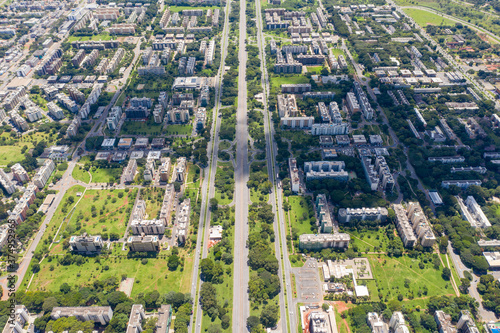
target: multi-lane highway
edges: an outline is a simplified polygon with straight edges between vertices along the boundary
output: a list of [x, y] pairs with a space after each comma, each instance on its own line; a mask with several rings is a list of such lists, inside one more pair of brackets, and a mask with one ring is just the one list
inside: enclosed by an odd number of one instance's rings
[[210, 223], [210, 212], [208, 202], [215, 194], [215, 188], [214, 184], [217, 166], [217, 161], [219, 140], [220, 122], [218, 115], [221, 106], [220, 101], [225, 64], [225, 60], [227, 55], [230, 3], [232, 2], [227, 0], [226, 5], [224, 23], [221, 42], [221, 63], [216, 77], [215, 88], [215, 105], [212, 115], [213, 123], [211, 137], [207, 150], [207, 154], [209, 158], [208, 166], [204, 170], [204, 177], [201, 192], [202, 198], [196, 250], [192, 279], [191, 294], [195, 302], [195, 315], [191, 317], [190, 324], [191, 330], [200, 333], [203, 315], [201, 307], [199, 303], [199, 294], [197, 294], [200, 285], [199, 272], [199, 267], [200, 259], [208, 257], [208, 231]]
[[236, 118], [236, 139], [237, 147], [236, 154], [235, 183], [235, 218], [234, 262], [233, 311], [233, 332], [247, 332], [246, 321], [250, 314], [250, 307], [248, 295], [249, 270], [248, 261], [248, 251], [246, 244], [248, 237], [248, 207], [250, 203], [250, 199], [249, 190], [247, 184], [249, 178], [248, 145], [249, 136], [247, 118], [247, 94], [246, 71], [247, 56], [246, 45], [246, 0], [240, 0], [239, 45], [238, 56], [239, 60], [238, 87], [238, 104]]
[[277, 185], [277, 174], [278, 170], [276, 166], [275, 156], [277, 155], [277, 147], [274, 138], [274, 129], [271, 117], [267, 107], [267, 102], [270, 89], [265, 56], [265, 39], [263, 33], [263, 24], [261, 6], [260, 1], [256, 1], [257, 41], [261, 63], [263, 95], [264, 115], [264, 127], [266, 142], [266, 154], [269, 177], [273, 185], [273, 189], [270, 198], [270, 203], [273, 207], [273, 211], [275, 214], [274, 229], [277, 236], [275, 244], [275, 249], [280, 268], [279, 273], [281, 284], [281, 289], [279, 297], [280, 305], [280, 320], [281, 332], [296, 332], [297, 324], [297, 316], [292, 297], [291, 286], [291, 267], [288, 255], [288, 250], [286, 242], [286, 233], [285, 220], [282, 205], [283, 201], [281, 189]]

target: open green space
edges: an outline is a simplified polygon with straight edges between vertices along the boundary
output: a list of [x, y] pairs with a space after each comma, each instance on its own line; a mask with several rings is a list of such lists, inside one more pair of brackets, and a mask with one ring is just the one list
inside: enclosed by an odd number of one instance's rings
[[99, 260], [89, 257], [84, 258], [84, 262], [80, 265], [75, 264], [65, 265], [58, 264], [57, 256], [46, 258], [40, 265], [40, 271], [36, 273], [29, 290], [40, 290], [59, 291], [60, 285], [64, 283], [78, 288], [95, 280], [105, 279], [111, 277], [119, 277], [123, 275], [135, 279], [131, 297], [141, 293], [145, 293], [157, 290], [161, 295], [171, 291], [189, 293], [191, 283], [193, 260], [192, 255], [180, 253], [181, 265], [174, 271], [169, 270], [168, 261], [163, 253], [155, 258], [148, 258], [147, 263], [142, 262], [142, 258], [133, 258], [127, 257], [128, 251], [121, 251], [121, 243], [113, 243], [113, 253], [122, 253], [106, 257], [101, 256]]
[[355, 229], [349, 229], [345, 230], [351, 237], [351, 246], [359, 251], [364, 252], [372, 252], [385, 251], [389, 242], [389, 238], [387, 236], [387, 228], [381, 227], [375, 230], [363, 228]]
[[95, 183], [113, 183], [118, 182], [120, 181], [120, 177], [122, 173], [122, 169], [121, 167], [117, 168], [101, 168], [94, 166], [89, 170], [92, 175], [92, 182]]
[[280, 88], [282, 84], [298, 84], [309, 83], [309, 79], [307, 77], [300, 75], [296, 75], [292, 76], [275, 76], [271, 77], [271, 82], [272, 86]]
[[10, 163], [16, 163], [22, 161], [24, 158], [23, 149], [26, 145], [25, 152], [27, 152], [34, 147], [34, 143], [45, 141], [49, 147], [53, 143], [57, 140], [57, 134], [53, 133], [35, 132], [31, 132], [18, 138], [11, 136], [11, 133], [3, 132], [0, 136], [0, 140], [3, 140], [0, 143], [0, 165], [7, 165]]
[[292, 233], [297, 233], [298, 235], [310, 233], [314, 233], [315, 231], [311, 224], [311, 213], [314, 218], [314, 212], [311, 212], [306, 199], [302, 196], [289, 196], [288, 201], [290, 206], [289, 215], [292, 229]]
[[205, 10], [211, 9], [212, 11], [215, 9], [220, 9], [220, 7], [218, 6], [169, 6], [170, 11], [173, 12], [180, 12], [183, 10], [202, 10], [207, 11]]
[[[130, 214], [133, 207], [137, 189], [129, 191], [123, 190], [88, 190], [81, 194], [84, 197], [72, 196], [68, 197], [66, 202], [63, 201], [62, 204], [79, 201], [70, 219], [65, 221], [61, 229], [62, 236], [66, 238], [76, 233], [81, 234], [83, 230], [92, 235], [98, 234], [101, 235], [106, 234], [110, 236], [114, 234], [121, 238], [124, 234], [127, 227]], [[62, 250], [62, 245], [61, 243], [52, 248], [52, 252], [55, 253]]]
[[113, 38], [108, 34], [110, 33], [104, 33], [100, 34], [91, 36], [72, 36], [68, 37], [68, 41], [70, 42], [77, 41], [89, 41], [110, 40]]
[[397, 299], [400, 294], [406, 302], [415, 305], [423, 305], [427, 299], [433, 296], [455, 295], [450, 281], [443, 280], [442, 274], [442, 266], [437, 269], [434, 268], [432, 262], [425, 262], [419, 258], [411, 258], [406, 255], [399, 257], [390, 257], [383, 255], [366, 255], [370, 262], [373, 275], [375, 279], [375, 284], [369, 284], [371, 294], [376, 293], [385, 301]]
[[77, 180], [79, 180], [87, 184], [90, 182], [90, 177], [91, 177], [88, 171], [84, 170], [84, 167], [81, 166], [77, 164], [73, 170], [72, 177]]
[[427, 25], [453, 25], [456, 23], [452, 21], [436, 14], [419, 9], [411, 8], [405, 8], [404, 10], [406, 14], [413, 18], [417, 24], [423, 27]]
[[158, 216], [163, 203], [163, 199], [166, 191], [162, 188], [154, 187], [148, 187], [140, 190], [140, 198], [145, 201], [146, 205], [146, 211], [147, 219], [156, 219]]
[[120, 132], [121, 135], [160, 135], [162, 131], [162, 124], [156, 124], [151, 118], [147, 121], [125, 121], [122, 126]]

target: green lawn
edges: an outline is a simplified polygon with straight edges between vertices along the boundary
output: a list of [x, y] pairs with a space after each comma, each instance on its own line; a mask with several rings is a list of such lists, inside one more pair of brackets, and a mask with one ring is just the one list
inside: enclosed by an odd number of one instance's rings
[[103, 168], [91, 167], [90, 171], [92, 175], [92, 183], [102, 183], [115, 182], [119, 182], [119, 179], [122, 173], [122, 168]]
[[344, 55], [342, 56], [346, 57], [344, 52], [343, 51], [343, 50], [335, 48], [334, 48], [332, 49], [331, 50], [332, 54], [336, 56], [337, 58], [340, 55]]
[[83, 182], [88, 184], [90, 181], [90, 176], [89, 172], [84, 170], [82, 166], [78, 165], [77, 164], [73, 170], [72, 177], [77, 180], [79, 180]]
[[142, 189], [140, 195], [142, 200], [146, 201], [146, 209], [147, 219], [153, 219], [157, 218], [162, 205], [165, 192], [164, 188], [151, 187], [147, 187], [149, 188]]
[[162, 134], [171, 135], [190, 135], [192, 134], [193, 128], [191, 124], [181, 125], [177, 124], [173, 124], [171, 125], [167, 125], [167, 126], [163, 131], [162, 129]]
[[155, 123], [152, 119], [147, 120], [146, 122], [142, 121], [125, 121], [122, 126], [120, 132], [121, 135], [159, 135], [162, 131], [163, 125]]
[[[310, 223], [308, 206], [304, 197], [300, 196], [289, 196], [288, 199], [291, 208], [289, 212], [290, 216], [290, 220], [292, 229], [296, 228], [299, 235], [303, 234], [312, 233], [313, 231]], [[307, 216], [304, 219], [304, 213]]]
[[448, 19], [442, 17], [436, 14], [422, 10], [413, 8], [405, 8], [404, 10], [406, 14], [412, 17], [418, 25], [424, 27], [427, 25], [453, 25], [456, 23]]
[[[121, 237], [124, 235], [137, 192], [136, 188], [128, 192], [124, 190], [87, 190], [75, 209], [71, 219], [65, 223], [61, 229], [62, 235], [68, 237], [76, 233], [81, 233], [81, 229], [92, 235], [106, 233], [110, 234], [115, 233]], [[52, 248], [52, 253], [57, 253], [62, 251], [62, 243], [61, 243]], [[75, 203], [81, 198], [74, 196]]]
[[75, 36], [70, 36], [68, 39], [69, 42], [78, 41], [86, 41], [93, 40], [91, 41], [106, 40], [110, 40], [113, 38], [108, 34], [110, 33], [104, 33], [100, 34], [91, 36], [85, 36], [81, 37]]
[[272, 86], [280, 88], [282, 84], [298, 84], [309, 83], [309, 79], [307, 77], [300, 75], [296, 75], [292, 76], [284, 76], [274, 77], [276, 76], [271, 77], [271, 82]]
[[188, 6], [169, 6], [170, 12], [179, 12], [183, 10], [196, 10], [200, 9], [205, 11], [209, 9], [210, 9], [213, 11], [215, 9], [220, 9], [220, 7], [218, 6], [197, 6], [199, 7], [193, 6], [194, 7]]
[[363, 252], [368, 251], [368, 252], [383, 251], [386, 249], [389, 240], [386, 234], [386, 228], [380, 228], [377, 230], [366, 230], [362, 229], [354, 230], [347, 230], [351, 237], [351, 246], [355, 247], [359, 251]]
[[27, 152], [34, 147], [33, 142], [45, 141], [48, 146], [52, 145], [57, 138], [57, 133], [52, 133], [50, 134], [42, 132], [32, 132], [19, 138], [14, 138], [10, 136], [10, 133], [4, 132], [0, 136], [6, 140], [8, 140], [5, 145], [0, 145], [0, 166], [5, 166], [11, 163], [16, 163], [22, 161], [24, 158], [24, 154], [21, 153], [23, 147], [26, 146], [28, 150], [25, 151]]
[[307, 72], [309, 73], [316, 74], [320, 74], [322, 69], [322, 66], [307, 66]]
[[[394, 258], [383, 255], [367, 255], [376, 283], [368, 286], [371, 288], [370, 293], [381, 293], [384, 300], [388, 300], [397, 299], [399, 294], [402, 294], [406, 302], [415, 305], [425, 304], [425, 300], [432, 296], [455, 295], [450, 281], [444, 280], [441, 275], [441, 268], [438, 270], [434, 269], [432, 263], [429, 262], [425, 264], [423, 269], [419, 268], [420, 259], [413, 259], [407, 256], [403, 256], [398, 258]], [[406, 278], [409, 283], [405, 286]], [[427, 293], [424, 292], [427, 288]]]
[[[86, 284], [90, 283], [97, 279], [103, 279], [115, 276], [120, 279], [123, 273], [130, 278], [135, 278], [135, 281], [131, 296], [134, 297], [140, 293], [146, 293], [156, 290], [162, 295], [170, 291], [181, 292], [185, 293], [189, 292], [191, 283], [193, 262], [192, 254], [185, 257], [184, 269], [180, 266], [174, 271], [170, 271], [167, 266], [168, 261], [164, 258], [149, 258], [147, 264], [142, 264], [140, 258], [127, 258], [128, 251], [121, 251], [121, 244], [113, 244], [117, 249], [112, 252], [121, 254], [111, 256], [108, 258], [101, 258], [100, 263], [96, 263], [94, 258], [86, 258], [86, 262], [80, 266], [74, 264], [66, 266], [58, 265], [56, 259], [50, 261], [46, 259], [40, 264], [41, 270], [35, 276], [30, 287], [29, 291], [39, 290], [58, 291], [61, 284], [66, 283], [73, 287], [79, 288]], [[26, 275], [31, 277], [31, 273]]]

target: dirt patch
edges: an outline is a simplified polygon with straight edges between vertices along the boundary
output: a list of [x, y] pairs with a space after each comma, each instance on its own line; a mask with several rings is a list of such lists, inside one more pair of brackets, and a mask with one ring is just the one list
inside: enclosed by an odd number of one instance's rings
[[349, 310], [350, 306], [346, 303], [341, 301], [336, 301], [332, 302], [336, 309], [338, 313], [342, 313], [343, 312]]

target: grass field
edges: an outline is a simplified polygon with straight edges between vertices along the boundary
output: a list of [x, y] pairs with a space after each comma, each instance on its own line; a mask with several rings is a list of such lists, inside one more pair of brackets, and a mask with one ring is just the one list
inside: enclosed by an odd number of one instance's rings
[[68, 39], [69, 42], [78, 41], [86, 41], [93, 40], [91, 41], [106, 40], [111, 40], [112, 38], [109, 34], [105, 33], [102, 34], [101, 34], [90, 36], [85, 36], [81, 37], [75, 36], [70, 36]]
[[93, 167], [89, 170], [92, 175], [92, 182], [95, 183], [100, 183], [119, 182], [119, 179], [122, 173], [122, 168], [101, 168]]
[[403, 295], [405, 301], [414, 305], [420, 305], [425, 303], [425, 300], [432, 296], [453, 295], [454, 293], [451, 282], [443, 279], [441, 275], [442, 266], [439, 270], [434, 269], [432, 263], [425, 263], [423, 269], [419, 268], [420, 259], [414, 259], [404, 256], [398, 258], [394, 258], [382, 255], [380, 256], [368, 255], [371, 267], [376, 283], [368, 285], [371, 294], [381, 294], [384, 300], [388, 300], [397, 299], [399, 294]]
[[49, 147], [57, 138], [57, 134], [53, 133], [49, 134], [41, 132], [31, 132], [30, 134], [22, 136], [21, 138], [14, 138], [10, 136], [10, 133], [5, 132], [0, 135], [0, 137], [6, 138], [6, 140], [13, 140], [13, 142], [9, 142], [9, 144], [0, 146], [0, 166], [5, 166], [11, 163], [16, 163], [22, 161], [24, 158], [24, 154], [21, 153], [23, 147], [26, 146], [28, 150], [26, 152], [34, 147], [34, 142], [45, 141]]
[[142, 200], [146, 201], [146, 209], [147, 219], [155, 219], [158, 215], [162, 205], [165, 192], [164, 188], [151, 187], [147, 187], [149, 188], [142, 189], [140, 194]]
[[213, 11], [215, 9], [220, 9], [220, 7], [216, 6], [198, 6], [200, 7], [192, 6], [194, 7], [188, 6], [169, 6], [170, 11], [173, 12], [179, 12], [183, 10], [196, 10], [200, 9], [205, 11], [209, 9], [210, 9]]
[[386, 234], [386, 228], [380, 228], [377, 230], [357, 230], [353, 231], [347, 230], [351, 237], [351, 246], [357, 247], [358, 251], [364, 252], [369, 251], [367, 252], [383, 251], [386, 249], [389, 240]]
[[309, 83], [309, 79], [307, 77], [300, 75], [295, 75], [293, 76], [289, 76], [271, 77], [271, 82], [272, 86], [280, 88], [282, 84], [298, 84]]
[[122, 126], [120, 132], [121, 135], [159, 135], [162, 131], [162, 124], [158, 124], [154, 123], [154, 121], [150, 119], [150, 120], [146, 122], [142, 121], [125, 121]]
[[442, 17], [436, 14], [422, 10], [413, 8], [405, 8], [404, 10], [406, 14], [410, 16], [414, 19], [416, 23], [423, 27], [427, 25], [453, 25], [456, 23], [448, 19]]
[[83, 182], [88, 184], [90, 181], [90, 176], [89, 172], [84, 170], [82, 166], [78, 165], [77, 164], [73, 170], [72, 177], [77, 180], [79, 180]]
[[171, 124], [173, 125], [167, 125], [165, 129], [161, 131], [163, 134], [170, 135], [191, 135], [193, 128], [191, 124], [183, 125], [175, 124]]
[[[87, 190], [75, 209], [71, 220], [65, 223], [61, 229], [63, 235], [71, 235], [76, 232], [79, 233], [83, 230], [92, 235], [106, 233], [110, 234], [113, 233], [117, 234], [121, 237], [123, 236], [127, 227], [131, 209], [132, 209], [137, 191], [135, 189], [128, 192], [124, 190]], [[62, 244], [60, 243], [52, 248], [52, 253], [60, 253], [62, 250]], [[74, 197], [76, 203], [79, 197]]]
[[[189, 292], [191, 283], [193, 263], [194, 261], [192, 256], [182, 252], [179, 254], [185, 256], [184, 269], [180, 266], [174, 271], [170, 271], [167, 266], [168, 262], [165, 258], [149, 258], [147, 264], [141, 264], [141, 258], [127, 258], [127, 252], [123, 252], [123, 254], [118, 256], [111, 256], [108, 258], [101, 258], [99, 263], [95, 262], [94, 258], [89, 258], [82, 266], [72, 265], [64, 266], [57, 263], [56, 258], [50, 262], [46, 259], [40, 264], [41, 270], [35, 276], [29, 288], [30, 291], [39, 290], [58, 291], [61, 284], [65, 283], [78, 288], [95, 280], [107, 278], [114, 276], [120, 278], [123, 273], [129, 278], [135, 278], [135, 281], [131, 296], [134, 297], [140, 293], [146, 293], [156, 290], [162, 295], [171, 291], [182, 292], [184, 293]], [[114, 244], [117, 248], [114, 252], [121, 251], [121, 244]]]
[[[299, 235], [313, 232], [310, 222], [308, 206], [304, 197], [300, 196], [289, 196], [288, 199], [291, 208], [289, 212], [290, 216], [291, 225], [292, 229], [296, 228]], [[303, 217], [306, 216], [306, 218]]]
[[322, 69], [322, 66], [308, 66], [307, 68], [307, 72], [309, 73], [316, 74], [320, 74]]

